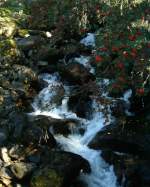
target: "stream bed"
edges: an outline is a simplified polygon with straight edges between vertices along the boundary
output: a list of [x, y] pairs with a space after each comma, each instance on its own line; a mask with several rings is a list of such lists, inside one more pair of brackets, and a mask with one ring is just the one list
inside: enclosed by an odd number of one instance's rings
[[[88, 148], [88, 144], [96, 134], [98, 132], [106, 125], [106, 121], [105, 117], [101, 111], [104, 106], [100, 105], [93, 99], [91, 109], [91, 114], [90, 119], [86, 119], [80, 118], [74, 113], [68, 110], [68, 102], [70, 91], [70, 86], [64, 84], [65, 92], [64, 97], [60, 106], [51, 106], [50, 103], [52, 97], [54, 93], [50, 88], [54, 87], [57, 85], [61, 85], [63, 84], [60, 80], [59, 74], [56, 73], [52, 74], [45, 74], [41, 75], [41, 78], [48, 83], [48, 86], [41, 91], [34, 101], [33, 106], [35, 112], [31, 114], [36, 116], [41, 115], [49, 116], [53, 118], [64, 119], [71, 118], [79, 121], [81, 125], [85, 132], [80, 134], [79, 127], [73, 128], [71, 132], [67, 137], [59, 134], [54, 134], [54, 135], [62, 150], [74, 153], [79, 155], [86, 159], [89, 163], [91, 168], [91, 174], [84, 174], [81, 172], [80, 178], [87, 183], [88, 187], [117, 187], [116, 177], [113, 170], [113, 167], [109, 165], [102, 159], [100, 151], [95, 150]], [[107, 123], [108, 125], [111, 121], [111, 112], [109, 115], [109, 120]], [[86, 61], [82, 56], [81, 61]], [[52, 132], [53, 132], [53, 129], [48, 129]]]

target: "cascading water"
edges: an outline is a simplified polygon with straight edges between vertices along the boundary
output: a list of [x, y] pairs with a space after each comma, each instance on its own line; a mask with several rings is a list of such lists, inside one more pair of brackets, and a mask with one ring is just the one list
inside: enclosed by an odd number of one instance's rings
[[[56, 85], [62, 84], [59, 79], [59, 74], [54, 74], [50, 75], [46, 74], [40, 77], [47, 82], [48, 86], [42, 90], [39, 94], [35, 99], [33, 105], [35, 112], [32, 113], [32, 115], [43, 115], [50, 116], [54, 118], [60, 118], [58, 119], [68, 118], [72, 118], [76, 119], [80, 121], [85, 130], [84, 134], [82, 135], [77, 131], [73, 131], [67, 138], [62, 135], [55, 135], [56, 140], [61, 146], [63, 150], [71, 152], [80, 155], [84, 158], [89, 161], [91, 168], [91, 174], [85, 174], [81, 173], [80, 177], [87, 183], [88, 187], [116, 187], [117, 185], [116, 179], [115, 175], [113, 171], [113, 167], [108, 165], [100, 156], [101, 152], [96, 150], [90, 149], [88, 146], [88, 144], [96, 134], [105, 124], [106, 120], [102, 112], [100, 112], [103, 107], [104, 106], [100, 106], [93, 98], [92, 111], [92, 116], [90, 120], [78, 118], [75, 113], [68, 111], [67, 105], [69, 97], [69, 86], [63, 85], [65, 89], [65, 95], [63, 100], [61, 106], [49, 106], [50, 101], [54, 93], [51, 92], [51, 88]], [[87, 58], [82, 57], [77, 59], [78, 63], [82, 63], [83, 65], [87, 66]], [[91, 36], [93, 41], [94, 40], [92, 36], [88, 34], [88, 41], [84, 40], [81, 42], [90, 42], [89, 39]]]
[[[65, 96], [62, 102], [62, 105], [57, 107], [52, 107], [50, 110], [50, 107], [46, 105], [50, 100], [53, 93], [50, 92], [50, 87], [56, 85], [60, 84], [60, 82], [57, 74], [50, 75], [46, 74], [41, 77], [48, 83], [48, 87], [44, 88], [35, 99], [33, 105], [35, 112], [31, 114], [34, 115], [44, 115], [62, 119], [63, 118], [73, 118], [81, 121], [82, 124], [84, 124], [85, 132], [83, 135], [80, 134], [75, 131], [77, 133], [73, 133], [68, 136], [69, 137], [65, 137], [62, 135], [55, 135], [55, 137], [57, 141], [61, 146], [63, 150], [75, 153], [80, 155], [84, 158], [88, 160], [90, 164], [92, 172], [91, 171], [91, 174], [84, 175], [86, 174], [81, 174], [81, 178], [87, 183], [89, 187], [115, 187], [117, 186], [116, 182], [116, 178], [114, 174], [112, 166], [110, 166], [104, 162], [100, 155], [100, 151], [93, 150], [89, 148], [87, 146], [90, 141], [96, 134], [104, 125], [105, 121], [105, 118], [102, 112], [100, 112], [100, 108], [104, 106], [99, 106], [94, 100], [93, 103], [92, 108], [93, 114], [90, 120], [78, 118], [75, 113], [68, 111], [67, 104], [69, 96], [68, 97], [69, 92], [69, 88], [65, 85], [66, 97]], [[45, 106], [45, 108], [44, 109], [40, 106]]]

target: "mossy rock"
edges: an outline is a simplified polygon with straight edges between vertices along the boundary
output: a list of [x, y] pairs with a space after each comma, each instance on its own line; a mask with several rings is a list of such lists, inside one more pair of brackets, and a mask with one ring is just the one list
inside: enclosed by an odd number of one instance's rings
[[58, 174], [55, 170], [48, 167], [47, 167], [40, 169], [36, 172], [35, 173], [32, 178], [31, 181], [31, 187], [60, 187], [62, 186], [63, 178], [59, 175]]
[[19, 28], [18, 33], [19, 36], [24, 38], [25, 37], [28, 35], [29, 35], [29, 31], [26, 29], [20, 29]]
[[5, 40], [0, 41], [0, 63], [5, 64], [7, 63], [8, 64], [10, 63], [11, 64], [17, 61], [17, 59], [18, 61], [21, 54], [17, 47], [15, 40], [11, 39], [7, 39]]
[[7, 17], [11, 16], [11, 11], [7, 8], [0, 8], [0, 17]]
[[12, 18], [8, 17], [0, 17], [0, 36], [9, 37], [11, 37], [15, 34], [17, 27], [15, 22]]

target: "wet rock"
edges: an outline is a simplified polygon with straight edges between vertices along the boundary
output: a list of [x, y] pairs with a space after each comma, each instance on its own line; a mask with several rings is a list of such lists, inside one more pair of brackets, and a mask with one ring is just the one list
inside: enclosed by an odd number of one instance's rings
[[11, 37], [15, 34], [16, 30], [17, 27], [15, 22], [14, 21], [14, 20], [9, 17], [0, 17], [0, 35], [7, 37]]
[[42, 42], [42, 38], [39, 36], [28, 36], [28, 37], [18, 40], [17, 41], [17, 46], [23, 50], [29, 50], [38, 46], [39, 44], [40, 46]]
[[46, 46], [46, 44], [43, 46], [41, 46], [37, 53], [35, 58], [39, 61], [47, 61], [50, 63], [48, 64], [53, 64], [57, 63], [58, 60], [62, 58], [63, 58], [63, 56], [60, 52], [59, 50], [54, 47], [50, 46], [52, 45], [47, 44]]
[[39, 164], [41, 159], [40, 154], [41, 153], [34, 153], [30, 155], [29, 155], [27, 159], [31, 162], [37, 164]]
[[[47, 145], [51, 148], [55, 147], [56, 145], [56, 141], [52, 134], [48, 131], [43, 124], [43, 123], [41, 124], [40, 122], [41, 128], [38, 126], [34, 125], [30, 126], [29, 124], [28, 128], [25, 129], [23, 135], [22, 142], [27, 145], [30, 144], [35, 145], [35, 146], [40, 144], [44, 144]], [[42, 124], [43, 125], [43, 129], [42, 126]], [[28, 137], [28, 139], [25, 138]], [[30, 139], [30, 141], [27, 140]]]
[[35, 168], [35, 164], [31, 163], [17, 162], [13, 163], [10, 167], [10, 168], [15, 177], [19, 179], [23, 179], [23, 178], [31, 173]]
[[2, 144], [3, 146], [6, 141], [8, 137], [7, 136], [6, 132], [1, 129], [0, 130], [0, 147]]
[[27, 117], [24, 113], [12, 112], [9, 116], [10, 119], [9, 120], [8, 126], [9, 130], [8, 128], [9, 132], [8, 130], [10, 136], [9, 138], [13, 140], [17, 139], [15, 140], [17, 140], [21, 139], [24, 127], [25, 128], [27, 124]]
[[149, 170], [150, 166], [150, 161], [148, 160], [142, 159], [136, 156], [127, 154], [121, 154], [116, 152], [108, 151], [103, 151], [102, 155], [106, 162], [107, 162], [112, 165], [113, 165], [115, 173], [117, 177], [119, 184], [123, 186], [130, 187], [138, 187], [136, 186], [144, 187], [148, 187], [150, 184]]
[[110, 125], [106, 127], [96, 135], [94, 139], [90, 142], [89, 146], [92, 148], [97, 149], [107, 150], [116, 151], [124, 153], [128, 153], [141, 156], [142, 158], [146, 158], [149, 157], [150, 153], [150, 144], [149, 146], [150, 133], [147, 120], [146, 122], [145, 122], [141, 120], [138, 120], [134, 117], [128, 117], [127, 119], [123, 119], [115, 125]]
[[61, 47], [60, 48], [61, 53], [62, 53], [65, 58], [64, 59], [67, 64], [71, 59], [72, 59], [76, 57], [79, 57], [80, 56], [79, 51], [79, 47], [80, 47], [79, 43], [74, 40], [70, 41], [72, 42], [68, 42]]
[[125, 114], [126, 107], [126, 103], [123, 101], [119, 99], [117, 100], [116, 101], [112, 103], [110, 107], [111, 107], [112, 115], [114, 115], [116, 117], [124, 116]]
[[79, 179], [78, 179], [70, 186], [73, 187], [88, 187], [86, 183]]
[[75, 119], [58, 119], [50, 117], [44, 116], [38, 116], [34, 119], [33, 123], [37, 125], [38, 126], [39, 126], [43, 129], [49, 129], [53, 131], [55, 132], [53, 133], [67, 135], [72, 132], [70, 131], [74, 129], [74, 128], [78, 128], [80, 125], [79, 121]]
[[80, 93], [80, 90], [79, 93], [76, 93], [71, 96], [70, 97], [68, 102], [68, 106], [69, 110], [70, 110], [77, 114], [77, 116], [82, 118], [86, 118], [90, 117], [90, 114], [91, 110], [90, 112], [91, 104], [91, 98], [89, 97], [89, 93], [85, 92], [85, 91]]
[[137, 118], [141, 118], [139, 117], [144, 118], [142, 117], [147, 118], [147, 120], [150, 120], [150, 114], [149, 116], [150, 107], [149, 100], [150, 96], [150, 92], [148, 93], [144, 96], [137, 96], [135, 90], [133, 90], [132, 95], [130, 99], [131, 106], [130, 107], [130, 111], [134, 113], [137, 117]]
[[43, 159], [43, 163], [44, 165], [39, 168], [39, 170], [34, 172], [31, 183], [33, 187], [34, 186], [39, 186], [43, 187], [44, 186], [46, 187], [50, 185], [58, 187], [60, 186], [63, 187], [69, 186], [75, 181], [79, 174], [82, 169], [85, 171], [83, 172], [90, 172], [90, 167], [88, 162], [80, 156], [72, 153], [66, 152], [54, 152], [44, 151], [42, 156], [44, 160]]
[[61, 76], [69, 82], [77, 84], [83, 84], [88, 82], [91, 81], [95, 80], [95, 79], [94, 75], [89, 72], [82, 64], [76, 63], [71, 63], [65, 66], [61, 65], [59, 65], [58, 68], [59, 71]]
[[37, 64], [39, 67], [43, 67], [48, 66], [48, 62], [46, 61], [38, 61]]
[[56, 72], [57, 71], [57, 67], [56, 64], [50, 64], [46, 66], [39, 66], [38, 70], [38, 74], [47, 73], [51, 74]]

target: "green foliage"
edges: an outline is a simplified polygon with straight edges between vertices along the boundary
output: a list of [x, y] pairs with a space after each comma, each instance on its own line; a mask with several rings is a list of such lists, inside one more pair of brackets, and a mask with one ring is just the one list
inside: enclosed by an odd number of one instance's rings
[[[145, 0], [140, 4], [138, 4], [130, 9], [124, 9], [124, 14], [120, 16], [120, 9], [116, 7], [112, 8], [113, 7], [107, 7], [107, 13], [109, 10], [110, 14], [105, 17], [105, 21], [106, 23], [104, 28], [100, 29], [97, 33], [97, 50], [94, 56], [100, 56], [103, 60], [100, 62], [96, 62], [97, 70], [97, 75], [106, 77], [111, 79], [112, 83], [110, 86], [110, 90], [114, 93], [121, 93], [125, 90], [131, 87], [135, 89], [138, 96], [142, 96], [147, 94], [150, 90], [149, 85], [150, 87], [150, 82], [149, 73], [147, 69], [150, 65], [150, 43], [149, 26], [148, 22], [150, 10], [147, 8]], [[138, 20], [138, 24], [134, 24], [137, 22]]]

